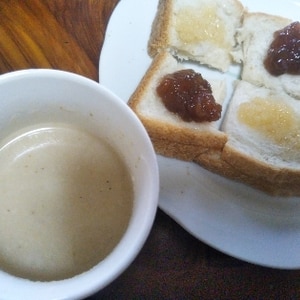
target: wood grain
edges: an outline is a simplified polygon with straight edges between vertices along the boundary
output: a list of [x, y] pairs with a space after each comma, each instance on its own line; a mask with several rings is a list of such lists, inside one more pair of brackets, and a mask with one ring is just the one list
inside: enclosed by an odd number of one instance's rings
[[300, 270], [280, 270], [263, 267], [244, 262], [226, 255], [212, 248], [191, 236], [173, 220], [159, 210], [156, 217], [155, 224], [147, 241], [140, 254], [134, 262], [121, 276], [105, 289], [86, 299], [87, 300], [112, 299], [135, 299], [150, 300], [154, 299], [165, 300], [173, 299], [178, 300], [208, 300], [273, 300], [300, 299]]
[[98, 64], [100, 52], [103, 42], [106, 27], [110, 15], [118, 1], [114, 0], [107, 1], [103, 0], [77, 0], [67, 1], [51, 0], [47, 1], [33, 0], [0, 0], [0, 73], [16, 70], [30, 68], [48, 68], [59, 69], [74, 72], [98, 81]]
[[[246, 263], [221, 253], [191, 236], [173, 220], [158, 209], [154, 225], [147, 241], [141, 252], [129, 268], [117, 279], [103, 290], [87, 298], [88, 300], [109, 299], [251, 299], [300, 299], [300, 270], [275, 270]], [[98, 81], [98, 64], [107, 25], [110, 16], [119, 0], [0, 0], [0, 74], [11, 71], [27, 68], [51, 68], [65, 70], [77, 73]]]

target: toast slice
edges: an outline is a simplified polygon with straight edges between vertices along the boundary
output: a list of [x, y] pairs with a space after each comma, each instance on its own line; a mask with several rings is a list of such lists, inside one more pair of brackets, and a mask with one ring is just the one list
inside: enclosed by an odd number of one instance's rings
[[232, 171], [228, 176], [256, 187], [270, 194], [286, 196], [294, 195], [300, 195], [300, 105], [299, 101], [282, 92], [253, 85], [245, 81], [238, 81], [236, 87], [235, 92], [229, 104], [227, 112], [222, 125], [222, 130], [228, 135], [228, 140], [222, 152], [221, 158], [233, 168], [237, 172]]
[[[150, 136], [157, 153], [168, 157], [195, 162], [209, 170], [226, 177], [250, 185], [271, 195], [288, 196], [300, 196], [300, 101], [300, 92], [299, 75], [289, 75], [271, 76], [264, 66], [264, 60], [274, 33], [290, 24], [292, 20], [262, 13], [247, 13], [238, 0], [189, 0], [185, 1], [173, 0], [160, 0], [148, 45], [148, 51], [153, 60], [148, 70], [130, 99], [129, 104], [143, 123]], [[239, 63], [242, 68], [241, 78], [235, 82], [234, 92], [230, 100], [226, 94], [226, 83], [221, 73], [214, 70], [204, 74], [218, 74], [219, 79], [205, 78], [211, 85], [215, 100], [223, 106], [221, 120], [209, 122], [186, 122], [166, 108], [155, 90], [163, 76], [187, 68], [186, 60], [199, 63], [226, 72], [233, 62]], [[215, 24], [221, 25], [219, 29], [214, 28]], [[196, 63], [190, 65], [196, 67]], [[206, 71], [210, 69], [201, 68]]]
[[[169, 111], [165, 106], [156, 91], [157, 86], [164, 75], [173, 73], [180, 70], [187, 68], [175, 58], [167, 51], [162, 51], [156, 55], [142, 80], [128, 102], [129, 105], [141, 120], [149, 134], [157, 153], [163, 155], [174, 158], [187, 161], [197, 161], [202, 154], [208, 152], [220, 154], [227, 140], [227, 135], [219, 130], [221, 120], [210, 122], [185, 122], [176, 114]], [[217, 103], [222, 104], [226, 93], [226, 84], [224, 80], [211, 80], [205, 78], [211, 85], [213, 95]]]
[[292, 20], [278, 16], [271, 15], [263, 13], [245, 13], [242, 27], [239, 29], [237, 37], [238, 41], [242, 46], [242, 58], [241, 58], [243, 66], [241, 78], [256, 85], [284, 91], [294, 98], [300, 99], [300, 75], [295, 75], [285, 74], [278, 76], [271, 75], [264, 67], [264, 60], [267, 54], [268, 49], [274, 38], [273, 36], [275, 32], [282, 29], [292, 23]]
[[232, 61], [232, 53], [235, 49], [237, 43], [235, 37], [237, 30], [241, 25], [244, 8], [238, 0], [161, 0], [159, 2], [156, 16], [152, 25], [152, 30], [148, 45], [149, 56], [154, 57], [160, 50], [167, 50], [182, 59], [186, 59], [198, 62], [204, 64], [222, 71], [227, 71]]

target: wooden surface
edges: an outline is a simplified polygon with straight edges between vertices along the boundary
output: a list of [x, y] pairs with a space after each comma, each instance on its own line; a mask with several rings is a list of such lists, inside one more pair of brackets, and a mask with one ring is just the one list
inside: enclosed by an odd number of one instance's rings
[[[219, 252], [192, 237], [159, 209], [151, 233], [143, 249], [131, 266], [116, 280], [103, 290], [86, 299], [230, 299], [300, 299], [300, 271], [277, 270], [253, 265], [230, 257]], [[55, 68], [75, 72], [98, 81], [98, 63], [104, 38], [106, 26], [112, 11], [117, 4], [118, 0], [0, 0], [0, 73], [27, 68]]]

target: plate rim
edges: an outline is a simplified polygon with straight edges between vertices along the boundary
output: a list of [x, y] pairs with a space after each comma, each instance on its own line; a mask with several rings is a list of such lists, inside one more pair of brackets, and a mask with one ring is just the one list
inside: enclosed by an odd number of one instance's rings
[[[171, 212], [170, 208], [167, 207], [168, 204], [163, 205], [160, 198], [159, 206], [163, 211], [173, 219], [190, 234], [192, 235], [206, 244], [226, 254], [241, 260], [262, 266], [281, 269], [296, 269], [300, 268], [300, 255], [295, 263], [291, 262], [287, 263], [282, 260], [276, 263], [273, 261], [265, 261], [262, 259], [258, 259], [247, 257], [245, 255], [226, 250], [221, 245], [217, 245], [206, 238], [205, 240], [198, 234], [180, 217], [178, 215]], [[105, 78], [105, 73], [107, 69], [107, 64], [105, 64], [105, 60], [107, 59], [110, 46], [110, 42], [115, 36], [115, 27], [118, 22], [117, 17], [124, 15], [129, 17], [128, 22], [130, 22], [130, 17], [129, 13], [133, 7], [138, 12], [137, 3], [133, 0], [123, 0], [118, 3], [113, 12], [109, 21], [99, 61], [99, 77], [100, 83], [109, 87], [109, 82], [101, 79]], [[144, 9], [145, 4], [151, 6], [152, 8], [157, 5], [158, 1], [148, 0], [141, 4], [139, 1], [140, 8]], [[300, 6], [300, 0], [289, 0], [289, 2], [281, 0], [281, 3]], [[149, 57], [148, 60], [143, 66], [143, 68], [151, 62]], [[244, 3], [251, 0], [240, 0]], [[149, 11], [150, 16], [154, 11]], [[259, 2], [259, 0], [253, 0], [253, 2]], [[135, 19], [130, 25], [133, 26]], [[141, 51], [146, 51], [144, 44], [144, 49]], [[113, 87], [113, 92], [118, 92], [114, 89]], [[298, 238], [300, 242], [300, 234]], [[211, 175], [216, 177], [216, 174]], [[271, 2], [271, 0], [265, 2]], [[137, 46], [141, 48], [141, 45]], [[300, 226], [299, 228], [299, 234], [300, 232]], [[126, 25], [129, 26], [129, 23]], [[161, 162], [160, 167], [161, 169]]]

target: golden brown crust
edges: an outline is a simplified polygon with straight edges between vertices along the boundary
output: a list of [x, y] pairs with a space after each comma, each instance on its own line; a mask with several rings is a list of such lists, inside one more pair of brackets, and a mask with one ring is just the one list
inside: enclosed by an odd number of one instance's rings
[[[205, 151], [194, 161], [201, 166], [210, 171], [232, 180], [246, 184], [273, 196], [300, 196], [300, 192], [299, 188], [300, 184], [300, 179], [299, 172], [294, 172], [290, 170], [286, 169], [275, 170], [266, 165], [262, 166], [259, 161], [253, 160], [250, 162], [250, 158], [246, 156], [239, 159], [240, 164], [236, 164], [237, 158], [242, 153], [235, 151], [228, 155], [228, 149], [225, 149], [224, 152], [215, 151], [208, 149], [205, 153]], [[262, 171], [263, 174], [271, 174], [271, 177], [265, 177], [258, 173], [249, 174], [247, 166], [250, 166], [258, 171]], [[242, 163], [248, 161], [247, 165]]]
[[[232, 52], [235, 51], [236, 41], [235, 39], [236, 31], [241, 25], [244, 8], [240, 1], [236, 0], [226, 0], [224, 4], [222, 0], [211, 1], [203, 0], [193, 1], [188, 3], [172, 0], [160, 0], [158, 6], [155, 17], [152, 23], [150, 37], [148, 41], [148, 53], [152, 58], [160, 51], [168, 50], [178, 57], [184, 60], [189, 60], [210, 66], [222, 71], [227, 71], [230, 64], [233, 58]], [[221, 29], [225, 26], [223, 22], [228, 26], [228, 30], [222, 33], [222, 39], [218, 38], [213, 42], [211, 34], [211, 39], [207, 39], [206, 30], [203, 26], [209, 26], [204, 22], [202, 25], [201, 21], [211, 17], [211, 14], [200, 16], [199, 23], [191, 24], [190, 26], [198, 27], [196, 30], [198, 38], [189, 45], [181, 37], [176, 28], [178, 11], [185, 7], [190, 8], [194, 6], [201, 14], [201, 10], [205, 7], [209, 8], [215, 5], [219, 13], [217, 22], [222, 22]]]
[[147, 88], [154, 75], [161, 72], [161, 66], [166, 58], [164, 51], [158, 51], [167, 46], [169, 37], [166, 28], [171, 17], [168, 13], [171, 11], [172, 0], [159, 0], [159, 6], [155, 21], [154, 21], [150, 40], [148, 46], [149, 55], [153, 57], [153, 62], [130, 99], [129, 106], [133, 109], [140, 119], [148, 132], [157, 153], [169, 157], [187, 161], [192, 161], [209, 170], [230, 179], [244, 183], [272, 195], [283, 196], [300, 196], [300, 170], [275, 167], [260, 160], [243, 153], [238, 149], [231, 146], [226, 133], [211, 128], [196, 130], [171, 123], [167, 123], [163, 120], [145, 115], [139, 111], [139, 104], [142, 99], [147, 96]]
[[221, 151], [227, 140], [227, 135], [220, 131], [215, 130], [213, 133], [212, 129], [208, 131], [202, 130], [203, 131], [191, 130], [156, 120], [148, 119], [136, 112], [146, 129], [153, 143], [155, 150], [162, 155], [187, 161], [193, 161], [197, 160], [197, 157], [210, 149], [214, 149], [216, 151]]
[[227, 143], [222, 152], [221, 159], [229, 165], [232, 172], [224, 174], [227, 177], [253, 186], [263, 191], [272, 195], [287, 196], [300, 196], [300, 170], [294, 170], [292, 169], [275, 167], [252, 157], [241, 152]]
[[160, 49], [164, 49], [169, 43], [170, 37], [168, 28], [171, 21], [172, 15], [172, 10], [173, 0], [160, 0], [158, 6], [157, 13], [153, 22], [152, 25], [151, 33], [148, 44], [148, 53], [150, 57], [154, 57]]
[[154, 116], [147, 116], [139, 110], [139, 105], [147, 96], [149, 85], [155, 75], [159, 72], [161, 72], [161, 67], [166, 58], [169, 54], [166, 52], [160, 52], [154, 59], [148, 70], [145, 74], [137, 88], [129, 100], [128, 104], [137, 115], [145, 127], [153, 143], [155, 150], [162, 155], [187, 161], [196, 161], [198, 157], [209, 150], [212, 150], [220, 152], [224, 146], [227, 140], [227, 136], [225, 133], [206, 125], [202, 124], [196, 125], [195, 128], [190, 128], [184, 127], [180, 124], [166, 122], [166, 121]]
[[128, 104], [134, 111], [138, 112], [137, 106], [143, 98], [147, 92], [147, 87], [149, 84], [152, 78], [155, 74], [160, 72], [161, 68], [161, 66], [165, 60], [167, 55], [168, 55], [167, 52], [162, 52], [157, 55], [154, 58], [146, 73], [145, 73], [138, 86], [134, 92], [131, 96], [128, 102]]
[[254, 157], [251, 157], [243, 153], [239, 150], [233, 147], [232, 148], [228, 142], [224, 148], [222, 154], [222, 159], [230, 164], [234, 168], [239, 170], [249, 177], [256, 177], [258, 181], [260, 179], [267, 178], [271, 181], [277, 178], [280, 169], [278, 168], [276, 169], [263, 162], [258, 160]]

